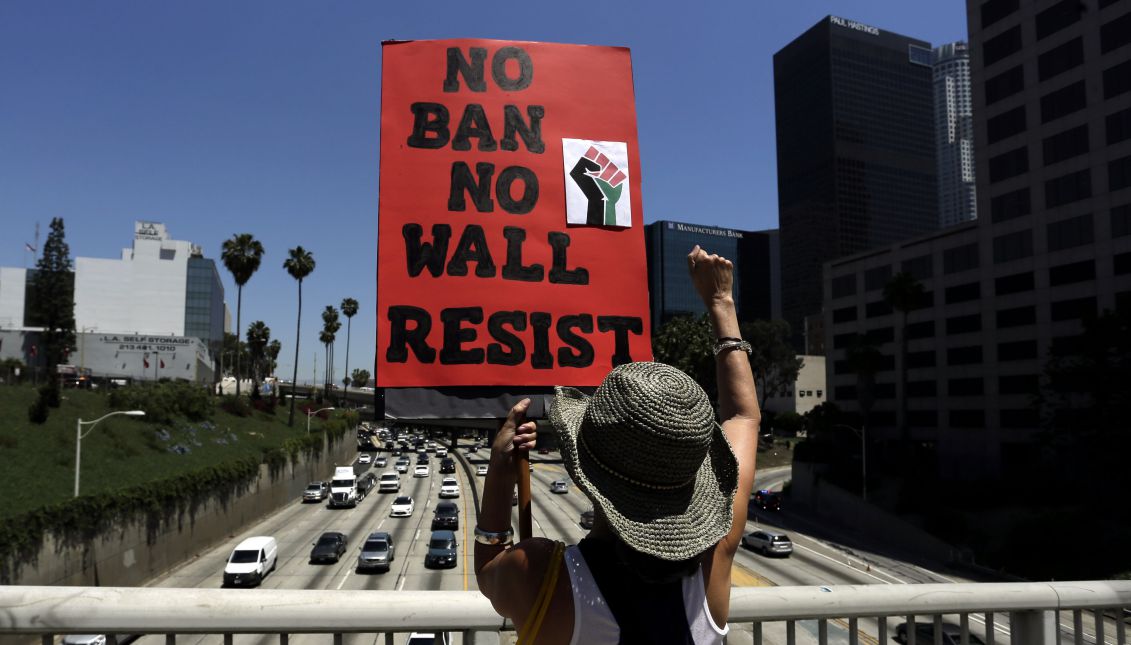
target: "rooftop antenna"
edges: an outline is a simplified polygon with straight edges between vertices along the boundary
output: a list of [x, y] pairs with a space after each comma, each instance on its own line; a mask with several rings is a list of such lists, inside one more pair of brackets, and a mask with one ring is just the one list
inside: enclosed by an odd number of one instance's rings
[[40, 233], [39, 223], [36, 221], [35, 227], [34, 244], [25, 243], [25, 269], [27, 269], [27, 257], [26, 253], [29, 252], [32, 254], [32, 260], [35, 260], [38, 250], [39, 237]]

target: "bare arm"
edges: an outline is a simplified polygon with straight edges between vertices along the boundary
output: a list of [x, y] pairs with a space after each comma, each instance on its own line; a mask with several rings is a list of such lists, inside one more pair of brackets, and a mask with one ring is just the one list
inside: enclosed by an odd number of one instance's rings
[[[747, 518], [747, 507], [754, 479], [758, 431], [761, 417], [748, 355], [744, 351], [733, 349], [717, 354], [716, 361], [719, 412], [724, 433], [736, 456], [739, 471], [738, 485], [733, 504], [733, 519], [730, 531], [714, 549], [707, 580], [709, 605], [714, 619], [725, 621], [729, 612], [730, 568], [741, 541]], [[740, 338], [740, 332], [733, 296], [733, 264], [728, 260], [716, 255], [708, 254], [697, 245], [688, 256], [689, 270], [694, 284], [706, 307], [716, 338]]]

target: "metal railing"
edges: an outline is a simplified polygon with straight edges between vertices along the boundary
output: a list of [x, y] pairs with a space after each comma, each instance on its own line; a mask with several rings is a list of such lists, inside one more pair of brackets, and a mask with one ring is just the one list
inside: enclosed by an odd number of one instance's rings
[[[442, 631], [463, 633], [464, 643], [474, 643], [477, 634], [513, 630], [478, 592], [450, 591], [413, 591], [249, 590], [8, 586], [0, 588], [0, 635], [39, 635], [44, 645], [51, 645], [58, 634], [96, 633], [163, 634], [169, 645], [176, 645], [176, 634], [222, 634], [227, 645], [235, 634], [278, 634], [282, 645], [286, 645], [291, 634], [332, 634], [337, 645], [347, 633], [385, 634], [385, 644], [392, 645], [395, 633]], [[888, 619], [905, 620], [907, 625], [916, 625], [916, 618], [929, 618], [923, 629], [933, 628], [933, 638], [917, 637], [915, 628], [906, 631], [906, 642], [915, 645], [943, 645], [943, 617], [957, 617], [956, 642], [971, 643], [971, 633], [989, 645], [1008, 642], [1014, 645], [1053, 645], [1063, 637], [1075, 643], [1126, 643], [1125, 611], [1131, 606], [1131, 581], [1086, 581], [1078, 582], [735, 588], [730, 601], [730, 623], [733, 628], [750, 626], [755, 644], [761, 644], [768, 625], [784, 629], [784, 641], [790, 645], [796, 641], [799, 622], [816, 621], [815, 640], [823, 645], [829, 641], [830, 623], [847, 632], [848, 643], [873, 642], [888, 643]], [[971, 629], [970, 622], [982, 622], [982, 629]], [[1007, 625], [994, 618], [1008, 615]]]

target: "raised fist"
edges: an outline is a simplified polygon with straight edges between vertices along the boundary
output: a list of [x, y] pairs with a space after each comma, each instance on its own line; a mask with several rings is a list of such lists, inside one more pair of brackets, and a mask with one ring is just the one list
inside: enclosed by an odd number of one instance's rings
[[570, 172], [570, 176], [588, 199], [587, 216], [587, 225], [616, 225], [616, 205], [621, 196], [626, 175], [610, 160], [591, 145], [587, 151]]

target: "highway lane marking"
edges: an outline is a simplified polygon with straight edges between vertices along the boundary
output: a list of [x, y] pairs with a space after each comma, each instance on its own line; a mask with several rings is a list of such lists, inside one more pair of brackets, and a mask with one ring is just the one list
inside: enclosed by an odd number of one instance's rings
[[767, 587], [778, 586], [774, 582], [754, 572], [738, 562], [734, 562], [731, 569], [732, 586], [745, 587]]
[[[858, 569], [842, 561], [823, 554], [815, 550], [795, 542], [795, 547], [802, 549], [822, 558], [853, 571], [870, 577], [884, 584], [893, 584], [877, 576], [870, 572]], [[894, 579], [901, 584], [910, 584], [895, 577], [889, 574], [885, 574]], [[848, 560], [851, 564], [851, 559]]]

